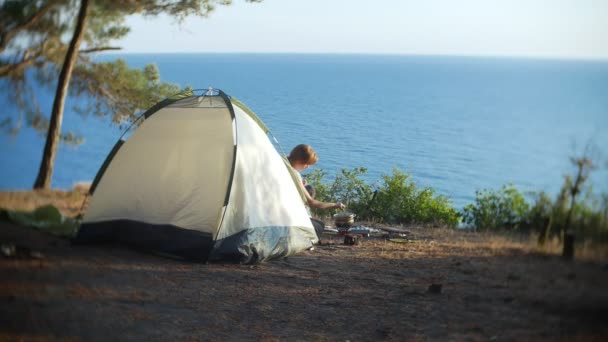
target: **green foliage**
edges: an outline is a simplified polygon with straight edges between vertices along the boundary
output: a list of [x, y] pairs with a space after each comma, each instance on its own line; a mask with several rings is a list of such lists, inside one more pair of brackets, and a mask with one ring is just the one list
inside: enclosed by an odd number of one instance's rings
[[522, 194], [511, 185], [505, 186], [499, 191], [485, 190], [476, 192], [476, 199], [474, 204], [470, 204], [464, 209], [463, 222], [478, 230], [517, 230], [529, 232], [536, 232], [540, 234], [539, 243], [543, 244], [547, 237], [551, 235], [562, 236], [564, 232], [568, 230], [582, 238], [604, 243], [608, 242], [608, 194], [603, 193], [599, 196], [593, 193], [592, 186], [581, 190], [582, 199], [574, 202], [572, 207], [569, 196], [572, 188], [572, 184], [567, 176], [565, 182], [559, 195], [553, 200], [544, 192], [533, 194], [530, 200], [526, 200]]
[[383, 184], [376, 190], [376, 195], [370, 206], [371, 216], [387, 223], [417, 223], [437, 225], [446, 225], [452, 227], [456, 226], [460, 219], [459, 213], [452, 207], [448, 198], [440, 195], [436, 195], [434, 190], [429, 187], [420, 188], [411, 180], [410, 175], [403, 172], [395, 168], [392, 175], [382, 175]]
[[[0, 128], [16, 134], [25, 123], [42, 134], [46, 134], [46, 142], [37, 178], [34, 184], [34, 188], [49, 188], [58, 139], [78, 144], [82, 139], [71, 132], [62, 135], [61, 128], [65, 101], [68, 88], [72, 95], [84, 97], [88, 102], [84, 109], [75, 109], [79, 113], [110, 114], [114, 122], [121, 123], [126, 120], [132, 120], [142, 110], [163, 98], [177, 92], [177, 86], [160, 82], [158, 71], [155, 66], [150, 65], [141, 70], [131, 70], [124, 61], [98, 62], [89, 57], [90, 53], [120, 49], [108, 45], [112, 41], [125, 36], [130, 30], [124, 23], [126, 16], [140, 14], [145, 16], [168, 15], [179, 21], [190, 15], [205, 16], [213, 10], [215, 4], [228, 5], [231, 0], [49, 0], [27, 1], [7, 0], [0, 3], [0, 86], [9, 103], [18, 110], [14, 118], [8, 110], [0, 114], [7, 117], [0, 120]], [[53, 108], [48, 119], [42, 114], [35, 97], [34, 87], [56, 88]]]
[[463, 223], [471, 225], [480, 230], [491, 230], [501, 228], [516, 228], [526, 221], [530, 212], [530, 206], [522, 194], [512, 185], [504, 185], [501, 190], [496, 191], [492, 190], [480, 190], [476, 191], [476, 196], [475, 203], [467, 205], [464, 209], [463, 216]]
[[[165, 98], [179, 92], [180, 88], [176, 85], [160, 82], [160, 77], [157, 67], [152, 64], [145, 66], [142, 70], [129, 68], [123, 58], [110, 62], [102, 62], [89, 65], [79, 65], [75, 71], [72, 82], [71, 95], [76, 96], [86, 95], [86, 106], [75, 108], [77, 112], [86, 115], [92, 114], [100, 117], [111, 113], [113, 122], [119, 124], [133, 121], [144, 110]], [[120, 94], [119, 98], [109, 94]]]
[[[323, 182], [326, 175], [325, 171], [321, 169], [315, 169], [311, 172], [304, 176], [304, 179], [306, 179], [307, 183], [313, 185], [316, 193], [315, 196], [316, 199], [325, 202], [329, 202], [333, 200], [333, 199], [329, 190], [329, 186]], [[313, 212], [317, 213], [313, 208]]]
[[[214, 10], [217, 5], [229, 5], [232, 0], [92, 0], [82, 44], [79, 48], [77, 63], [73, 72], [69, 94], [86, 99], [86, 106], [74, 109], [79, 113], [111, 116], [114, 122], [119, 123], [137, 116], [137, 112], [174, 93], [179, 89], [176, 85], [161, 82], [157, 68], [153, 64], [140, 69], [130, 68], [122, 61], [98, 62], [91, 57], [94, 53], [121, 49], [110, 44], [127, 35], [130, 29], [125, 24], [125, 17], [138, 14], [149, 17], [165, 14], [179, 22], [188, 16], [198, 16], [205, 17]], [[9, 0], [0, 2], [0, 95], [4, 96], [12, 108], [4, 108], [0, 114], [0, 128], [11, 134], [16, 134], [24, 127], [31, 127], [41, 134], [46, 134], [49, 126], [48, 115], [42, 112], [37, 102], [35, 89], [44, 88], [53, 91], [64, 60], [70, 39], [73, 35], [80, 0], [48, 0], [32, 1]], [[71, 132], [60, 136], [64, 142], [79, 143], [83, 138]]]
[[[594, 193], [592, 187], [585, 187], [581, 192], [581, 199], [574, 202], [573, 206], [568, 205], [569, 201], [561, 201], [557, 200], [552, 212], [553, 223], [552, 228], [552, 233], [561, 235], [565, 232], [569, 231], [579, 236], [599, 242], [608, 242], [608, 194], [604, 193], [597, 195]], [[561, 192], [568, 192], [568, 186], [566, 183]]]
[[342, 169], [336, 176], [334, 181], [329, 188], [330, 193], [334, 196], [335, 200], [342, 202], [352, 211], [358, 214], [359, 217], [366, 216], [368, 209], [370, 200], [373, 192], [372, 187], [359, 178], [367, 172], [367, 169], [362, 167], [358, 167], [350, 171], [346, 169]]
[[[394, 224], [418, 223], [423, 224], [456, 226], [460, 219], [460, 215], [451, 205], [448, 198], [435, 194], [434, 190], [428, 187], [420, 189], [414, 184], [409, 175], [397, 169], [394, 170], [392, 175], [383, 175], [381, 185], [373, 186], [359, 178], [367, 172], [366, 168], [359, 167], [352, 170], [343, 169], [335, 178], [333, 182], [329, 184], [322, 182], [326, 172], [318, 169], [306, 176], [307, 181], [316, 187], [316, 198], [322, 201], [342, 201], [347, 204], [347, 210], [357, 214], [357, 219], [363, 221], [376, 221]], [[320, 216], [327, 215], [326, 211], [313, 210], [313, 214]]]
[[548, 194], [544, 192], [532, 193], [530, 194], [533, 198], [527, 217], [526, 223], [521, 225], [520, 228], [527, 231], [534, 230], [538, 230], [542, 236], [539, 241], [543, 244], [547, 237], [548, 231], [553, 222], [553, 218], [555, 215], [554, 203]]

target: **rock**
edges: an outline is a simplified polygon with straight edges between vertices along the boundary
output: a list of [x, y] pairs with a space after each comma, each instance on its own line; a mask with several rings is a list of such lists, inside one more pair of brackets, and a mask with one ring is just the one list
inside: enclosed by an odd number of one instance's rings
[[359, 245], [360, 241], [360, 236], [346, 235], [344, 237], [344, 245]]
[[36, 259], [44, 259], [44, 255], [42, 253], [35, 251], [31, 251], [30, 253], [30, 257]]
[[512, 281], [519, 281], [521, 279], [520, 276], [513, 274], [509, 274], [508, 273], [507, 280]]
[[16, 245], [12, 243], [2, 243], [0, 247], [0, 250], [2, 254], [6, 257], [14, 257], [16, 254]]
[[442, 284], [433, 284], [429, 285], [427, 292], [430, 293], [436, 294], [440, 294], [442, 291]]

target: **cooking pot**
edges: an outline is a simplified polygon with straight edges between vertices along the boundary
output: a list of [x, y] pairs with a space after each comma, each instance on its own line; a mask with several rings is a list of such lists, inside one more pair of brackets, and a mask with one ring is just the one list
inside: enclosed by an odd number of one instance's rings
[[337, 213], [333, 215], [334, 223], [336, 227], [341, 228], [348, 228], [352, 226], [354, 222], [355, 214], [346, 212], [340, 212], [342, 213]]

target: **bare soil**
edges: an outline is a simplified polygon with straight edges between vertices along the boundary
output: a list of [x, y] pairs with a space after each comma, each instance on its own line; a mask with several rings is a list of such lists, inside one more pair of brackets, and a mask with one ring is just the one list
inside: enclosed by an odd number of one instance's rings
[[410, 242], [398, 243], [379, 238], [369, 238], [354, 246], [343, 245], [341, 236], [326, 235], [326, 243], [296, 256], [255, 265], [219, 264], [197, 264], [144, 253], [117, 246], [75, 246], [64, 240], [1, 220], [0, 225], [0, 243], [17, 245], [16, 256], [0, 256], [0, 340], [183, 340], [308, 341], [445, 340], [466, 341], [509, 340], [606, 340], [608, 336], [608, 269], [603, 258], [589, 259], [579, 254], [576, 261], [563, 261], [555, 251], [538, 251], [526, 240], [516, 240], [502, 236], [438, 229], [411, 228]]

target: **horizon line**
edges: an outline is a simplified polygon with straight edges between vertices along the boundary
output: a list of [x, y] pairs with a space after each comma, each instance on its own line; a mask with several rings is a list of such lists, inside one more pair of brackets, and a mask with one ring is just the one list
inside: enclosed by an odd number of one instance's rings
[[405, 57], [409, 56], [426, 57], [454, 57], [477, 58], [497, 58], [520, 59], [557, 60], [585, 61], [608, 62], [608, 56], [574, 56], [552, 55], [543, 55], [507, 54], [503, 55], [497, 54], [469, 54], [415, 53], [379, 52], [313, 52], [291, 51], [160, 51], [140, 51], [115, 50], [100, 53], [105, 54], [127, 54], [131, 55], [142, 54], [164, 54], [162, 55], [179, 54], [186, 55], [203, 54], [214, 55], [212, 54], [251, 55], [348, 55], [386, 56]]

